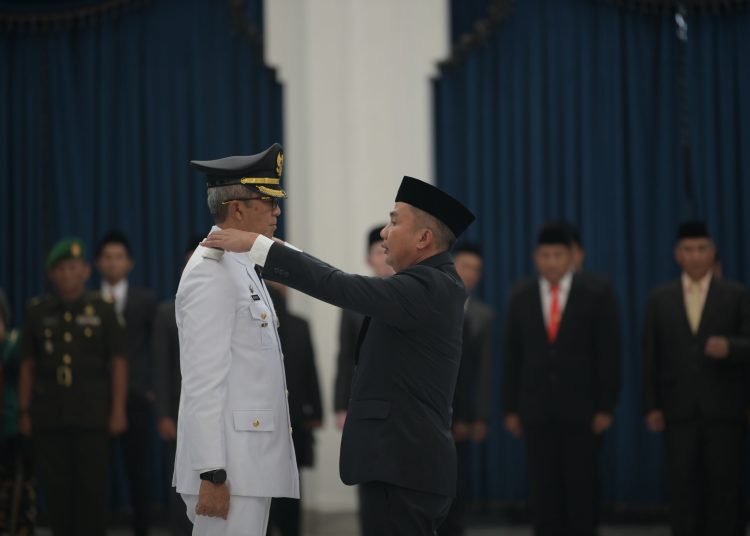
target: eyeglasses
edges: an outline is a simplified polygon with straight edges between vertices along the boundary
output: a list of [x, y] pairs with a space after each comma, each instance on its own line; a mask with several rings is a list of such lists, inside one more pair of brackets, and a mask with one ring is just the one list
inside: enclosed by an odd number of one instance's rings
[[279, 199], [274, 197], [268, 196], [260, 196], [262, 197], [241, 198], [228, 200], [221, 203], [221, 205], [226, 205], [232, 202], [237, 201], [245, 201], [260, 200], [266, 202], [270, 201], [271, 206], [274, 211], [279, 205]]

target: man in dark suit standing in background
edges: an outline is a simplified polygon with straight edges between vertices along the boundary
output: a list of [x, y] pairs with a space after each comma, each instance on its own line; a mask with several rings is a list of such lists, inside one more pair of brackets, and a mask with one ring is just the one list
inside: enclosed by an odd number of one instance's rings
[[[309, 325], [305, 319], [290, 312], [287, 307], [287, 287], [273, 282], [269, 282], [268, 289], [271, 296], [279, 323], [278, 331], [284, 357], [286, 384], [288, 395], [290, 420], [293, 431], [292, 436], [298, 468], [314, 466], [314, 431], [322, 426], [322, 408], [318, 377]], [[276, 497], [272, 499], [268, 527], [270, 535], [273, 527], [278, 528], [281, 536], [301, 536], [301, 499]]]
[[617, 310], [609, 295], [574, 272], [571, 236], [564, 225], [557, 223], [544, 226], [540, 232], [534, 258], [540, 276], [520, 283], [512, 293], [507, 314], [506, 348], [503, 367], [502, 392], [506, 429], [516, 437], [524, 437], [531, 484], [535, 534], [539, 536], [594, 536], [596, 529], [596, 469], [599, 438], [611, 425], [620, 385], [620, 340]]
[[153, 293], [149, 290], [130, 285], [127, 278], [134, 266], [132, 249], [126, 236], [119, 231], [110, 231], [100, 240], [96, 249], [96, 266], [102, 278], [101, 287], [102, 296], [112, 301], [117, 312], [124, 317], [127, 337], [129, 372], [127, 409], [128, 429], [120, 438], [126, 468], [132, 513], [132, 526], [135, 536], [148, 535], [150, 511], [150, 468], [152, 464], [153, 408], [153, 366], [151, 358], [151, 340], [156, 303]]
[[[337, 361], [337, 368], [334, 392], [334, 409], [336, 413], [336, 424], [339, 429], [343, 429], [346, 417], [351, 391], [351, 384], [354, 368], [354, 358], [357, 340], [364, 318], [362, 314], [346, 309], [342, 309], [339, 332], [339, 351]], [[393, 269], [386, 262], [386, 256], [382, 246], [383, 241], [379, 233], [386, 225], [379, 225], [371, 229], [368, 235], [367, 246], [367, 263], [376, 277], [386, 277], [394, 274]]]
[[[185, 514], [185, 506], [181, 497], [171, 485], [174, 469], [177, 433], [177, 421], [181, 388], [179, 341], [175, 313], [175, 299], [170, 299], [159, 304], [155, 315], [152, 345], [152, 352], [154, 367], [154, 380], [155, 406], [158, 432], [166, 447], [166, 473], [169, 479], [164, 482], [169, 484], [167, 506], [171, 535], [176, 536], [190, 536], [194, 527]], [[201, 239], [193, 239], [186, 247], [184, 261], [187, 263]]]
[[647, 427], [654, 432], [664, 431], [666, 472], [671, 505], [670, 517], [673, 535], [678, 536], [735, 536], [738, 532], [740, 486], [745, 418], [747, 407], [747, 368], [750, 361], [750, 297], [744, 288], [736, 283], [715, 277], [712, 271], [715, 255], [715, 247], [704, 221], [683, 223], [679, 228], [675, 257], [683, 272], [680, 278], [653, 291], [647, 305], [644, 336], [644, 375]]
[[461, 278], [469, 296], [466, 301], [463, 334], [463, 348], [453, 405], [453, 435], [456, 446], [457, 462], [457, 494], [447, 518], [439, 530], [440, 536], [461, 536], [466, 528], [467, 505], [470, 477], [470, 441], [482, 442], [486, 438], [491, 404], [492, 334], [494, 315], [492, 309], [473, 295], [481, 280], [483, 268], [483, 258], [481, 249], [477, 244], [463, 243], [456, 247], [453, 252], [457, 272]]
[[277, 281], [339, 307], [353, 309], [366, 316], [359, 338], [350, 405], [342, 439], [340, 469], [343, 483], [362, 486], [362, 515], [365, 520], [363, 536], [432, 536], [448, 510], [456, 488], [456, 457], [451, 431], [451, 408], [461, 354], [465, 291], [449, 253], [456, 239], [474, 220], [473, 214], [456, 200], [434, 186], [410, 177], [403, 177], [389, 223], [381, 233], [389, 264], [394, 268], [395, 275], [383, 279], [346, 274], [305, 253], [257, 234], [227, 229], [212, 233], [202, 245], [233, 251], [249, 251], [250, 261], [262, 267], [263, 277]]

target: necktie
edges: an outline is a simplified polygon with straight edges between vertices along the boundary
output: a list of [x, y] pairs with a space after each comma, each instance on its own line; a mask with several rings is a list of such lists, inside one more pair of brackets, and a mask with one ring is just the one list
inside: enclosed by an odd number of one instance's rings
[[547, 337], [549, 338], [549, 342], [554, 342], [557, 337], [557, 332], [560, 331], [560, 285], [550, 285], [549, 291], [552, 296], [552, 300], [549, 307], [549, 322], [547, 325]]
[[551, 300], [548, 325], [548, 336], [549, 342], [554, 343], [558, 334], [561, 319], [559, 297], [559, 285], [550, 285]]
[[697, 333], [703, 308], [701, 288], [699, 284], [691, 281], [686, 294], [686, 311], [690, 327], [693, 334]]

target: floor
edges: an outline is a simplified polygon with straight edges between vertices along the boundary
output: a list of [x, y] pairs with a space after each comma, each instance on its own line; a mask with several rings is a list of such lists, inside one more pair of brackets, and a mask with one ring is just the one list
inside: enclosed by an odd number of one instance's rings
[[[308, 513], [305, 520], [306, 526], [303, 536], [359, 536], [357, 527], [355, 514], [328, 514]], [[600, 536], [669, 536], [669, 529], [665, 526], [631, 526], [606, 526], [601, 528]], [[531, 528], [524, 526], [477, 526], [470, 528], [465, 536], [532, 536]], [[112, 529], [108, 532], [108, 536], [129, 536], [133, 533], [126, 529]], [[151, 531], [151, 536], [169, 536], [169, 531], [157, 528]], [[37, 536], [51, 536], [49, 529], [41, 528], [37, 532]]]

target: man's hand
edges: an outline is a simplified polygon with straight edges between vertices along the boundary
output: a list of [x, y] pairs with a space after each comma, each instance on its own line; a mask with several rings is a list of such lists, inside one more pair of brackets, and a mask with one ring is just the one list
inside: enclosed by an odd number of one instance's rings
[[206, 480], [202, 480], [200, 485], [198, 501], [195, 511], [197, 515], [212, 517], [220, 517], [226, 520], [228, 515], [230, 499], [230, 495], [228, 486], [226, 482], [220, 485], [215, 484]]
[[506, 415], [504, 421], [504, 425], [506, 429], [513, 437], [517, 438], [521, 438], [523, 435], [523, 428], [520, 419], [519, 415], [515, 413], [510, 413]]
[[592, 423], [592, 430], [595, 435], [599, 435], [601, 434], [611, 427], [612, 422], [613, 418], [612, 414], [604, 412], [598, 412], [593, 416]]
[[341, 411], [336, 412], [336, 425], [339, 430], [343, 430], [347, 416], [347, 410], [343, 410]]
[[32, 431], [32, 423], [31, 418], [28, 411], [20, 412], [18, 419], [18, 430], [20, 434], [26, 437], [31, 437]]
[[650, 431], [655, 433], [662, 432], [665, 426], [663, 412], [660, 410], [653, 410], [647, 413], [645, 420], [647, 426]]
[[212, 232], [200, 244], [205, 247], [216, 248], [232, 252], [248, 252], [252, 247], [259, 234], [251, 232], [247, 232], [236, 229], [226, 229]]
[[176, 439], [177, 435], [177, 430], [176, 423], [173, 418], [167, 417], [163, 417], [159, 419], [157, 426], [159, 434], [164, 441], [172, 441]]
[[478, 420], [473, 423], [473, 441], [479, 443], [483, 442], [486, 438], [488, 431], [488, 427], [486, 422]]
[[114, 436], [119, 435], [125, 432], [127, 428], [127, 420], [126, 413], [124, 409], [114, 409], [110, 415], [109, 426], [110, 434]]
[[470, 438], [472, 430], [470, 424], [465, 422], [457, 421], [453, 423], [452, 429], [454, 441], [458, 442], [462, 442], [467, 440]]
[[708, 338], [705, 348], [705, 353], [713, 359], [722, 360], [729, 357], [729, 342], [727, 338], [722, 336], [713, 336]]

